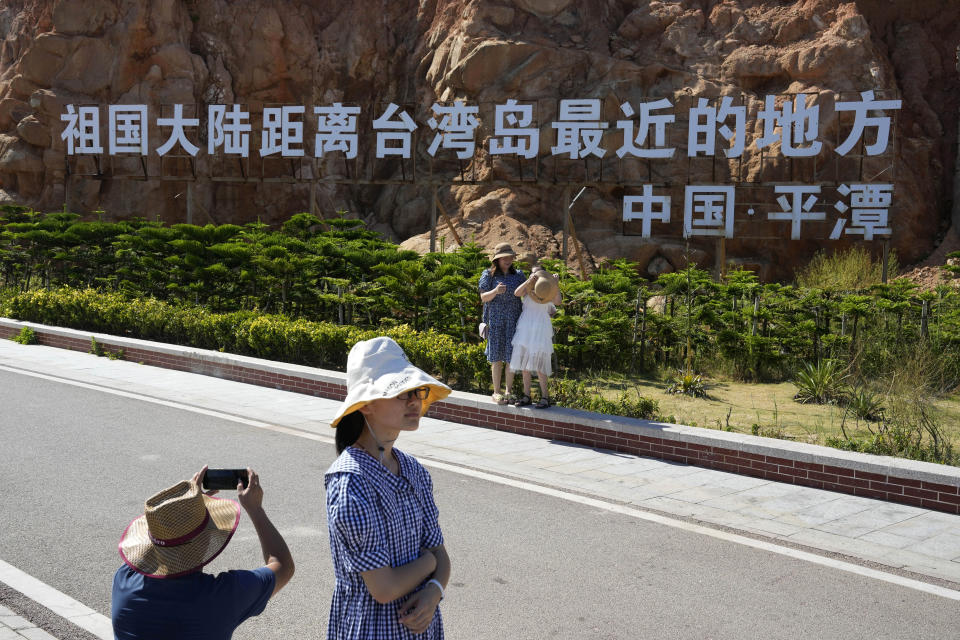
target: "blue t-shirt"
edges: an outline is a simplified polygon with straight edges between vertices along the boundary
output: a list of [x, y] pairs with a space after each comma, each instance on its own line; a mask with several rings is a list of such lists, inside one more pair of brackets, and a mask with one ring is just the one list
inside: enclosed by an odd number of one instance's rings
[[112, 593], [112, 622], [116, 640], [229, 640], [237, 627], [248, 618], [258, 615], [263, 611], [274, 590], [276, 576], [270, 568], [264, 567], [254, 570], [231, 570], [215, 576], [200, 572], [176, 578], [167, 579], [149, 578], [124, 565], [115, 572]]

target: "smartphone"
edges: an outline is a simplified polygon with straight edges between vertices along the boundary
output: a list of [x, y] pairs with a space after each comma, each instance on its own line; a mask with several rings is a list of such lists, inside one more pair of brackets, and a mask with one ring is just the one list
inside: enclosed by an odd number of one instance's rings
[[206, 490], [236, 490], [238, 481], [242, 481], [244, 489], [248, 486], [248, 474], [246, 469], [210, 469], [208, 468], [204, 477], [202, 488]]

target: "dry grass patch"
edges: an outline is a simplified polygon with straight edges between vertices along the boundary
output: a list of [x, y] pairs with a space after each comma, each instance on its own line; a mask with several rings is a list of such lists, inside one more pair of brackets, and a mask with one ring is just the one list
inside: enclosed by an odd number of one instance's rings
[[[662, 416], [678, 424], [778, 437], [816, 444], [823, 444], [828, 436], [842, 436], [841, 428], [844, 418], [844, 408], [832, 405], [801, 404], [792, 399], [798, 391], [793, 383], [745, 383], [726, 381], [706, 381], [708, 398], [696, 398], [668, 393], [669, 382], [638, 378], [607, 377], [596, 381], [605, 397], [613, 399], [625, 390], [635, 392], [658, 402]], [[960, 392], [934, 402], [946, 435], [956, 447], [960, 447]], [[852, 437], [870, 435], [863, 420], [858, 424], [849, 414], [845, 423], [846, 432]]]

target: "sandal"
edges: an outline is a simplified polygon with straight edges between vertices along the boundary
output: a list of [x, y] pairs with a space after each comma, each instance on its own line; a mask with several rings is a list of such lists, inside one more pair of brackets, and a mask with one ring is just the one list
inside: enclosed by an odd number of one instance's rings
[[507, 398], [503, 395], [499, 393], [494, 393], [491, 398], [495, 404], [500, 405], [504, 405], [508, 403]]
[[532, 401], [529, 395], [524, 394], [516, 401], [515, 406], [520, 407], [532, 405]]
[[537, 408], [547, 408], [552, 405], [549, 397], [541, 397], [538, 401], [535, 406]]

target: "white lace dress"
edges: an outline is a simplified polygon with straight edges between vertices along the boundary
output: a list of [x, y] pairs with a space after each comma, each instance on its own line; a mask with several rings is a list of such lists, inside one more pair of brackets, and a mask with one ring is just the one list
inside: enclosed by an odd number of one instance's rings
[[522, 298], [522, 311], [517, 323], [512, 343], [513, 349], [509, 367], [515, 371], [544, 372], [547, 376], [552, 375], [553, 331], [551, 319], [549, 313], [552, 303], [540, 304], [527, 295]]

